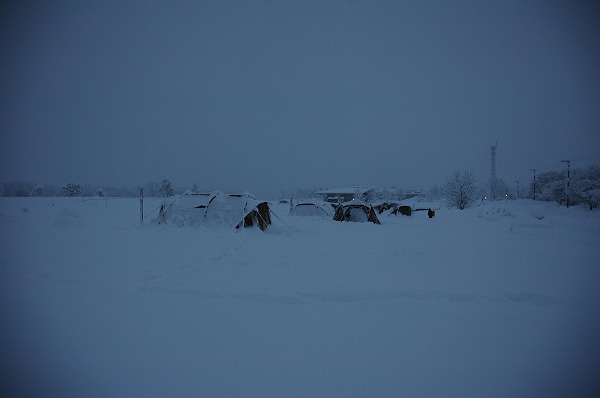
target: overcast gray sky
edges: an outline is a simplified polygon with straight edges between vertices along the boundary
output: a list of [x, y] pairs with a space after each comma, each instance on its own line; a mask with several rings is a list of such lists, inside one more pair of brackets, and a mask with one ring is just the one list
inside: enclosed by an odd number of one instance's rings
[[600, 159], [600, 8], [594, 2], [514, 0], [490, 1], [252, 1], [19, 1], [1, 5], [1, 181], [16, 180], [57, 184], [72, 182], [117, 186], [137, 185], [169, 178], [175, 185], [232, 191], [277, 192], [299, 187], [330, 188], [354, 184], [426, 189], [443, 181], [454, 169], [473, 169], [482, 180], [490, 175], [490, 145], [497, 141], [497, 175], [509, 182], [531, 178], [530, 168], [561, 167], [560, 159]]

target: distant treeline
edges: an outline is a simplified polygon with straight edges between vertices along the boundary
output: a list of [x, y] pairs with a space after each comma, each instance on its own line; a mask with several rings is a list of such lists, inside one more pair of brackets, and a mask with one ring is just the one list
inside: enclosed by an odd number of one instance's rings
[[[112, 187], [92, 185], [87, 185], [76, 183], [68, 183], [61, 186], [53, 185], [49, 184], [43, 185], [25, 181], [11, 181], [0, 183], [0, 196], [5, 197], [139, 197], [140, 193], [140, 186], [130, 187]], [[151, 181], [141, 186], [145, 197], [168, 197], [184, 193], [188, 191], [199, 193], [204, 193], [213, 191], [214, 189], [202, 187], [195, 183], [192, 187], [174, 187], [169, 179], [165, 179], [160, 182]], [[317, 188], [299, 188], [289, 191], [280, 191], [279, 196], [282, 198], [299, 197], [303, 198], [316, 197], [314, 193], [324, 188], [319, 187]]]
[[[85, 185], [77, 183], [68, 183], [61, 186], [53, 185], [41, 185], [26, 181], [10, 181], [8, 182], [0, 183], [0, 194], [4, 197], [139, 197], [140, 193], [140, 186], [134, 187], [110, 187], [90, 185]], [[169, 180], [164, 180], [161, 182], [149, 182], [143, 185], [144, 195], [148, 197], [170, 196], [174, 195], [178, 192], [185, 192], [186, 188], [174, 188]], [[190, 189], [197, 189], [196, 185]]]
[[[530, 181], [528, 192], [518, 194], [517, 197], [524, 197], [544, 201], [552, 201], [564, 204], [568, 201], [570, 205], [585, 204], [591, 209], [598, 207], [600, 203], [600, 167], [592, 165], [582, 168], [571, 169], [569, 175], [567, 170], [557, 171], [549, 171], [538, 173], [535, 181]], [[25, 181], [8, 181], [0, 184], [0, 195], [6, 197], [138, 197], [140, 193], [140, 186], [134, 187], [109, 187], [68, 183], [62, 186], [50, 185], [41, 185]], [[206, 192], [210, 190], [201, 190], [196, 183], [190, 188], [175, 188], [167, 178], [159, 182], [149, 182], [143, 185], [145, 197], [167, 197], [182, 193], [189, 190], [193, 192]], [[280, 198], [299, 197], [313, 197], [316, 189], [298, 189], [294, 192], [280, 192]], [[434, 185], [428, 196], [437, 198], [444, 195], [440, 193], [438, 187]], [[481, 186], [479, 191], [484, 192], [490, 188]], [[396, 194], [403, 191], [397, 188], [393, 190]], [[510, 195], [510, 199], [516, 196]]]

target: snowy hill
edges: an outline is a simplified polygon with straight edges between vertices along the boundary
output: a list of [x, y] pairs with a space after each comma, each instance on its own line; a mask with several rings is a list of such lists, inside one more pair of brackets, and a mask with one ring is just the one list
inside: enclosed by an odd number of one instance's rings
[[[195, 397], [452, 397], [591, 396], [600, 392], [600, 245], [600, 212], [528, 201], [488, 202], [464, 211], [440, 208], [433, 219], [418, 211], [412, 217], [379, 215], [382, 225], [330, 221], [324, 218], [288, 216], [289, 206], [273, 204], [273, 226], [264, 233], [257, 229], [184, 229], [169, 225], [139, 224], [139, 201], [134, 199], [0, 198], [2, 337], [2, 396]], [[158, 206], [159, 200], [146, 200], [147, 213]]]

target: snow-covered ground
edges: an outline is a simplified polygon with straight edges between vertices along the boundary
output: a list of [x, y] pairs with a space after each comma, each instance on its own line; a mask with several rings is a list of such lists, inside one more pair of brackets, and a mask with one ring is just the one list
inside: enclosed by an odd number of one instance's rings
[[[273, 204], [274, 224], [270, 231], [196, 228], [192, 229], [139, 223], [138, 199], [0, 198], [1, 395], [15, 397], [541, 397], [588, 397], [600, 394], [600, 212], [529, 201], [489, 202], [465, 211], [438, 208], [435, 219], [420, 211], [411, 217], [379, 215], [382, 225], [334, 222], [326, 219], [288, 216], [288, 205]], [[146, 213], [158, 207], [157, 200], [145, 199]]]

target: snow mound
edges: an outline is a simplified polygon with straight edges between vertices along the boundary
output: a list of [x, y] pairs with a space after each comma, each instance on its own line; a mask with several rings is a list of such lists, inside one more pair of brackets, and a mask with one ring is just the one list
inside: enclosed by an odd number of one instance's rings
[[71, 229], [72, 228], [78, 228], [84, 226], [83, 221], [76, 208], [68, 207], [64, 208], [51, 225], [52, 227], [57, 228]]
[[542, 207], [538, 205], [532, 205], [528, 207], [529, 214], [536, 218], [536, 219], [541, 220], [544, 218], [544, 213]]
[[510, 209], [502, 207], [497, 207], [499, 208], [491, 209], [481, 210], [478, 215], [481, 218], [487, 221], [495, 221], [500, 219], [504, 217], [509, 217], [513, 216], [513, 215]]
[[514, 214], [513, 221], [510, 228], [511, 232], [525, 233], [530, 235], [534, 234], [535, 235], [544, 234], [553, 235], [553, 231], [552, 227], [544, 218], [544, 213], [541, 207], [537, 205], [530, 205], [519, 208]]

